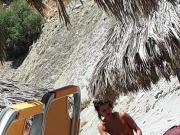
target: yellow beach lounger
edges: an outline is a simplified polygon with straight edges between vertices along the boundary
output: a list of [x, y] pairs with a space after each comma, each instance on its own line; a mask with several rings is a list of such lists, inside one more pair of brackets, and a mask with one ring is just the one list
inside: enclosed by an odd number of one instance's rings
[[26, 124], [26, 120], [31, 117], [41, 113], [43, 112], [43, 104], [41, 102], [37, 101], [33, 101], [31, 102], [26, 102], [13, 105], [6, 108], [1, 111], [0, 118], [0, 135], [23, 135], [25, 128]]
[[[21, 122], [21, 121], [21, 117], [17, 117], [20, 111], [22, 113], [25, 119], [31, 116], [33, 116], [32, 126], [31, 126], [30, 130], [29, 135], [77, 135], [79, 134], [80, 114], [80, 91], [78, 87], [76, 86], [71, 85], [71, 86], [64, 87], [47, 93], [44, 95], [41, 102], [36, 102], [40, 104], [36, 104], [32, 107], [26, 107], [26, 110], [28, 109], [28, 111], [26, 111], [21, 107], [20, 106], [16, 107], [7, 108], [3, 110], [1, 115], [0, 116], [0, 135], [23, 135], [23, 132], [19, 131], [21, 132], [16, 133], [16, 129], [15, 127], [19, 127], [20, 131], [21, 129], [23, 130], [25, 126], [25, 121]], [[69, 108], [69, 103], [68, 96], [71, 96], [69, 95], [73, 95], [74, 99], [73, 107], [72, 118], [70, 118], [68, 110]], [[5, 110], [10, 110], [10, 115], [7, 114], [9, 113]], [[42, 103], [44, 107], [42, 114]], [[17, 124], [14, 124], [18, 126], [13, 126], [12, 122]], [[2, 126], [4, 130], [1, 133], [1, 131]], [[2, 121], [5, 121], [2, 123], [7, 123], [1, 125]], [[20, 122], [16, 123], [17, 121], [20, 121]], [[19, 108], [23, 109], [19, 110]], [[31, 104], [34, 102], [30, 103]], [[27, 104], [29, 103], [24, 103]]]
[[[35, 135], [77, 135], [79, 134], [79, 130], [80, 106], [80, 92], [79, 87], [71, 85], [73, 86], [62, 87], [64, 88], [57, 89], [48, 93], [43, 96], [42, 101], [45, 105], [45, 107], [44, 116], [40, 115], [36, 117], [35, 118], [31, 129], [30, 134]], [[72, 119], [70, 119], [68, 111], [69, 105], [68, 96], [72, 95], [73, 94], [74, 99], [73, 108], [73, 112]], [[41, 132], [40, 129], [38, 126], [41, 121], [41, 120], [43, 116], [43, 120], [42, 128]]]

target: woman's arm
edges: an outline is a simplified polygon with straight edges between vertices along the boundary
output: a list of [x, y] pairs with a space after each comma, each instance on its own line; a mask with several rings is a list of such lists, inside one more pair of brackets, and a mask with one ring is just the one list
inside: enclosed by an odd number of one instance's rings
[[142, 135], [142, 133], [141, 129], [140, 129], [132, 118], [131, 116], [124, 112], [121, 112], [122, 117], [123, 117], [130, 127], [135, 131], [137, 135]]
[[98, 128], [100, 135], [109, 135], [105, 130], [105, 128], [103, 124], [102, 123], [101, 121], [98, 125]]

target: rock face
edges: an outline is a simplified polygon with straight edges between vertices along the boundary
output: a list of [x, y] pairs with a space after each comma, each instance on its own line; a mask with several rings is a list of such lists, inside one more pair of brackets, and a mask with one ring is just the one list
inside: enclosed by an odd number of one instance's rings
[[74, 9], [70, 9], [74, 12], [70, 15], [71, 19], [72, 26], [69, 30], [63, 25], [59, 22], [58, 16], [55, 16], [49, 20], [45, 25], [42, 33], [39, 40], [34, 44], [27, 57], [23, 63], [15, 72], [11, 73], [5, 72], [2, 77], [5, 78], [12, 78], [19, 81], [32, 84], [39, 87], [59, 87], [71, 84], [79, 85], [82, 91], [82, 97], [85, 98], [87, 97], [86, 87], [94, 67], [102, 55], [101, 50], [106, 39], [107, 33], [109, 29], [113, 24], [102, 11], [100, 11], [93, 1], [86, 1], [84, 6], [79, 5], [77, 4]]

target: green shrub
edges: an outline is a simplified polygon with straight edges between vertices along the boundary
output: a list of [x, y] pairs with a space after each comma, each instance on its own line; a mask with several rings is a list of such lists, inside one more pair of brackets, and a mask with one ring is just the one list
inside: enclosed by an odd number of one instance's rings
[[17, 58], [27, 53], [29, 49], [29, 46], [37, 39], [41, 32], [41, 28], [43, 21], [41, 15], [30, 7], [25, 0], [14, 0], [7, 9], [3, 10], [0, 11], [0, 26], [3, 26], [3, 31], [5, 38], [5, 42], [6, 46], [5, 47], [7, 56], [7, 60], [9, 60]]

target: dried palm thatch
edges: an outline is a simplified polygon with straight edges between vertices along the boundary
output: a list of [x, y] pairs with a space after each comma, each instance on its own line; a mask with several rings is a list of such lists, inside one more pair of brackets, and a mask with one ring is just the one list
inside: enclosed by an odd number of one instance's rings
[[59, 14], [59, 18], [64, 21], [66, 26], [68, 27], [69, 24], [70, 26], [70, 20], [69, 16], [66, 11], [65, 5], [62, 0], [56, 0], [56, 1], [58, 8]]
[[119, 20], [124, 20], [129, 17], [133, 17], [131, 18], [135, 19], [140, 16], [144, 16], [143, 17], [147, 16], [153, 11], [157, 8], [156, 7], [158, 1], [156, 0], [95, 0], [95, 1], [98, 5], [101, 8], [106, 12], [113, 15]]
[[29, 4], [33, 6], [42, 16], [45, 16], [43, 10], [46, 9], [46, 5], [42, 2], [44, 0], [26, 0]]
[[[119, 19], [117, 23], [109, 32], [109, 38], [104, 46], [104, 55], [96, 66], [89, 86], [90, 92], [95, 98], [110, 99], [108, 100], [114, 101], [118, 98], [120, 94], [126, 94], [130, 92], [135, 92], [141, 89], [148, 90], [153, 82], [155, 84], [163, 76], [166, 80], [170, 80], [170, 75], [176, 75], [180, 81], [180, 17], [175, 7], [175, 1], [171, 0], [170, 2], [165, 0], [161, 1], [157, 1], [149, 0], [132, 0], [129, 4], [131, 5], [132, 1], [142, 3], [142, 6], [137, 6], [140, 10], [134, 10], [129, 7], [130, 11], [126, 11], [127, 7], [118, 14], [118, 10], [116, 11], [111, 11], [111, 6], [106, 6], [109, 4], [108, 1], [104, 1], [100, 4], [103, 9], [109, 11], [114, 14]], [[145, 11], [147, 6], [146, 2], [151, 2], [151, 8], [148, 7], [147, 12]], [[123, 2], [125, 0], [117, 0]], [[119, 14], [123, 18], [119, 18]], [[116, 0], [112, 1], [116, 3]], [[107, 2], [105, 7], [105, 2]], [[138, 11], [138, 14], [135, 12]], [[156, 9], [156, 11], [152, 10]]]
[[[68, 0], [65, 1], [61, 0], [52, 0], [56, 2], [59, 15], [60, 20], [61, 20], [66, 23], [64, 24], [68, 27], [70, 24], [70, 19], [66, 11], [65, 5], [70, 1]], [[46, 16], [44, 11], [47, 10], [48, 10], [48, 8], [43, 2], [43, 0], [26, 0], [29, 4], [33, 6], [41, 15], [45, 17]]]
[[4, 38], [2, 31], [2, 27], [0, 25], [0, 61], [2, 65], [3, 63], [5, 58], [5, 54], [4, 41], [5, 41]]
[[[109, 100], [113, 101], [121, 94], [126, 94], [130, 92], [134, 92], [140, 89], [149, 89], [152, 83], [155, 83], [162, 77], [166, 78], [166, 80], [170, 80], [170, 75], [177, 75], [178, 79], [180, 80], [180, 33], [180, 15], [177, 11], [175, 7], [180, 0], [94, 0], [100, 8], [110, 15], [113, 15], [117, 19], [117, 23], [109, 32], [109, 37], [104, 47], [104, 55], [97, 65], [93, 74], [90, 84], [89, 89], [91, 94], [97, 98], [101, 98], [105, 99], [109, 98]], [[65, 8], [65, 0], [56, 0], [58, 8], [60, 18], [65, 22], [66, 26], [70, 24], [70, 20]], [[34, 0], [27, 0], [41, 13], [43, 7], [42, 0], [38, 1]]]

